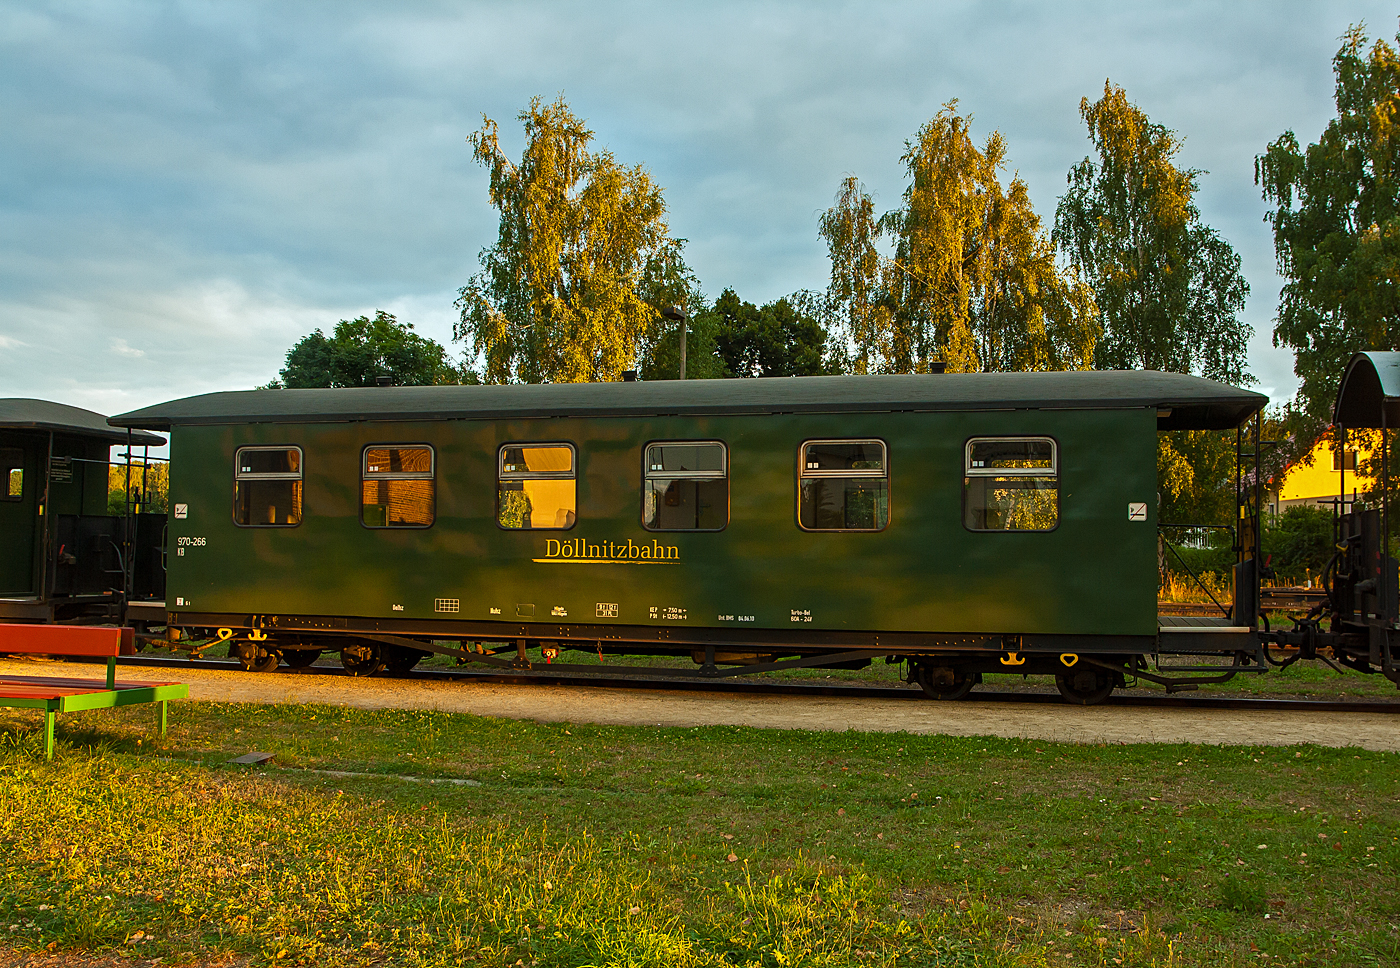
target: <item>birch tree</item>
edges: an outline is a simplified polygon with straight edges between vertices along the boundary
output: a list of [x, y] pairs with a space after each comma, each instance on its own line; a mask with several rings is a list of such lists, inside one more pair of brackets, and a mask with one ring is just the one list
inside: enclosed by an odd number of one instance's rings
[[622, 371], [635, 366], [644, 337], [659, 323], [658, 308], [689, 293], [691, 280], [682, 256], [682, 241], [669, 237], [663, 192], [641, 165], [626, 167], [609, 152], [590, 150], [593, 134], [560, 97], [547, 106], [537, 96], [520, 115], [527, 142], [520, 161], [513, 161], [501, 150], [497, 122], [483, 116], [483, 127], [469, 138], [475, 160], [490, 172], [489, 199], [500, 214], [498, 241], [480, 253], [481, 270], [459, 292], [454, 339], [469, 343], [472, 353], [483, 359], [485, 383], [617, 381]]
[[1103, 369], [1149, 369], [1190, 372], [1236, 384], [1251, 381], [1246, 369], [1246, 348], [1252, 329], [1238, 317], [1250, 289], [1240, 273], [1240, 258], [1218, 232], [1203, 224], [1193, 200], [1201, 170], [1180, 168], [1174, 163], [1183, 143], [1174, 131], [1152, 122], [1142, 110], [1128, 101], [1125, 90], [1106, 81], [1103, 95], [1096, 103], [1082, 98], [1080, 111], [1097, 155], [1074, 166], [1068, 176], [1069, 188], [1057, 206], [1054, 241], [1090, 285], [1103, 320], [1103, 334], [1094, 352], [1094, 366]]
[[[1087, 287], [1057, 266], [1054, 248], [1031, 204], [1024, 181], [1015, 176], [1004, 187], [1005, 141], [994, 131], [980, 148], [970, 137], [970, 117], [959, 115], [953, 100], [907, 144], [902, 160], [910, 180], [900, 207], [876, 219], [872, 199], [855, 177], [848, 177], [819, 226], [833, 262], [829, 296], [852, 344], [856, 372], [928, 372], [934, 362], [943, 361], [950, 372], [1086, 368], [1091, 360], [1097, 332], [1095, 307]], [[881, 254], [881, 240], [893, 249], [889, 256]]]

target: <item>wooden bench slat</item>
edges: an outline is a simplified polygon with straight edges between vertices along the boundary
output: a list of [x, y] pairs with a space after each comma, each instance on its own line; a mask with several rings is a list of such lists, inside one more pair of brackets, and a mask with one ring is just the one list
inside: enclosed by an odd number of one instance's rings
[[[107, 689], [104, 679], [37, 676], [0, 675], [0, 689], [5, 689], [9, 684], [28, 685], [53, 685], [61, 687], [72, 686], [81, 686], [85, 688]], [[131, 687], [171, 684], [167, 681], [153, 681], [123, 680], [116, 683], [113, 688], [119, 689]]]
[[129, 683], [120, 685], [117, 689], [109, 690], [102, 684], [90, 687], [62, 687], [38, 685], [16, 686], [0, 683], [0, 706], [4, 699], [33, 698], [57, 698], [69, 696], [98, 694], [110, 692], [118, 693], [173, 685], [177, 683]]
[[57, 698], [63, 696], [84, 694], [99, 691], [106, 691], [87, 688], [59, 688], [51, 686], [39, 686], [21, 686], [0, 688], [0, 698]]
[[111, 657], [126, 654], [134, 654], [134, 629], [127, 627], [17, 624], [19, 623], [0, 623], [0, 653]]

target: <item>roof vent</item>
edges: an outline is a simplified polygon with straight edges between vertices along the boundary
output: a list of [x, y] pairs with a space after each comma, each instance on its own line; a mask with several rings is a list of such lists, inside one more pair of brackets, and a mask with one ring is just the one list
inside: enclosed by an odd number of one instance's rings
[[377, 387], [387, 387], [392, 385], [392, 376], [380, 374], [376, 376], [375, 381]]
[[621, 376], [623, 382], [636, 382], [638, 378], [638, 372], [635, 370], [623, 370]]
[[929, 364], [929, 372], [932, 374], [941, 374], [945, 373], [947, 364], [946, 361], [931, 361]]

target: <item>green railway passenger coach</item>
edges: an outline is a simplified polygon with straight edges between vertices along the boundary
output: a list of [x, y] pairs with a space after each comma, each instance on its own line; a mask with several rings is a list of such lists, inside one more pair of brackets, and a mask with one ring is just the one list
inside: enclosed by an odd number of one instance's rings
[[[480, 656], [482, 642], [533, 645], [611, 653], [688, 655], [709, 675], [793, 665], [862, 665], [876, 657], [908, 662], [909, 675], [935, 696], [963, 695], [984, 670], [1058, 672], [1068, 697], [1091, 701], [1164, 647], [1157, 611], [1157, 431], [1236, 428], [1267, 402], [1258, 394], [1187, 375], [1136, 371], [791, 378], [783, 379], [225, 392], [187, 398], [111, 418], [111, 424], [172, 434], [167, 609], [171, 628], [215, 631], [254, 669], [337, 650], [351, 671], [409, 667], [425, 650]], [[1215, 644], [1251, 629], [1231, 625], [1211, 632]]]

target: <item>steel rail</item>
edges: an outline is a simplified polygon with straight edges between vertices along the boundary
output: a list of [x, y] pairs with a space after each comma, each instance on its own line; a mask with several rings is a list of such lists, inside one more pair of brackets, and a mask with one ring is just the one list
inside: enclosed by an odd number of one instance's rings
[[[378, 672], [373, 678], [383, 680], [477, 682], [493, 684], [583, 686], [596, 688], [721, 693], [748, 695], [782, 695], [932, 701], [916, 686], [882, 686], [735, 680], [687, 679], [635, 676], [552, 674], [547, 667], [528, 672], [449, 670], [421, 670], [404, 673]], [[1101, 706], [1319, 712], [1359, 712], [1400, 714], [1400, 701], [1351, 701], [1296, 699], [1269, 699], [1175, 694], [1170, 696], [1117, 695], [1109, 697]], [[168, 669], [193, 668], [214, 671], [244, 671], [237, 661], [137, 655], [118, 658], [120, 665]], [[1058, 693], [975, 690], [961, 702], [1048, 704], [1071, 706]], [[298, 669], [283, 668], [271, 673], [247, 673], [256, 676], [287, 675], [347, 676], [341, 668], [328, 666]], [[67, 661], [85, 662], [81, 656]]]

